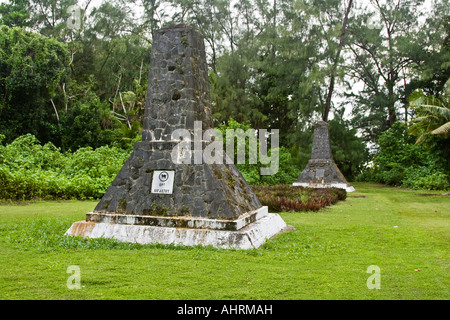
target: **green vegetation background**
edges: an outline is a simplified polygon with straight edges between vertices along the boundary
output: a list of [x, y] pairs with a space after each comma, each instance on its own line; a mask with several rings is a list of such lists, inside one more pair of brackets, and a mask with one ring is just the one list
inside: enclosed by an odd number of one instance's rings
[[[324, 117], [325, 108], [332, 107], [329, 119], [331, 143], [335, 162], [348, 180], [373, 181], [410, 188], [449, 189], [450, 127], [449, 97], [450, 93], [450, 25], [447, 0], [434, 1], [430, 7], [425, 7], [423, 0], [400, 0], [396, 6], [391, 2], [372, 1], [363, 7], [356, 2], [350, 8], [345, 34], [342, 23], [347, 3], [340, 1], [242, 0], [235, 3], [221, 0], [199, 1], [170, 0], [133, 2], [118, 0], [80, 3], [75, 0], [15, 0], [0, 3], [0, 198], [12, 199], [49, 198], [99, 198], [131, 150], [133, 141], [139, 140], [146, 95], [148, 70], [153, 31], [170, 23], [189, 23], [204, 36], [207, 47], [212, 112], [215, 128], [231, 128], [280, 129], [280, 170], [277, 176], [260, 177], [258, 166], [239, 166], [245, 177], [251, 185], [292, 183], [309, 160], [314, 122]], [[67, 22], [74, 18], [68, 8], [78, 4], [80, 11], [80, 29], [70, 28]], [[363, 84], [363, 90], [354, 90], [356, 83]], [[142, 9], [138, 16], [132, 6]], [[327, 97], [333, 98], [330, 106]]]

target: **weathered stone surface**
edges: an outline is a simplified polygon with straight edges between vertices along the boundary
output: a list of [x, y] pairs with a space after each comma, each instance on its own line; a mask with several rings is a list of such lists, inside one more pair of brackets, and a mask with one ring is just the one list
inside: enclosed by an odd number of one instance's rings
[[173, 131], [180, 128], [194, 130], [194, 121], [202, 121], [204, 131], [212, 127], [211, 107], [209, 93], [209, 81], [203, 37], [194, 30], [183, 24], [160, 29], [155, 32], [152, 47], [147, 95], [144, 115], [142, 141], [169, 140]]
[[[132, 154], [123, 167], [96, 207], [94, 212], [131, 214], [140, 215], [167, 216], [187, 216], [223, 219], [236, 219], [247, 212], [255, 210], [262, 206], [250, 187], [234, 165], [200, 164], [173, 164], [171, 157], [172, 147], [175, 143], [151, 141], [136, 143]], [[151, 194], [151, 187], [152, 175], [155, 170], [175, 170], [173, 194]], [[159, 145], [164, 144], [164, 148], [160, 150]], [[142, 159], [159, 159], [145, 161]]]
[[324, 121], [320, 121], [316, 123], [314, 131], [313, 144], [311, 155], [311, 159], [333, 159], [330, 143], [328, 123]]
[[[114, 213], [173, 217], [186, 216], [234, 220], [246, 213], [260, 208], [261, 204], [241, 174], [234, 165], [195, 164], [193, 155], [190, 164], [175, 164], [172, 160], [172, 151], [180, 141], [173, 141], [171, 136], [174, 129], [187, 129], [194, 137], [194, 121], [201, 121], [203, 131], [212, 128], [212, 122], [209, 91], [209, 83], [203, 37], [191, 28], [182, 24], [160, 29], [155, 33], [152, 48], [148, 87], [144, 118], [142, 142], [135, 143], [133, 152], [94, 210], [99, 213]], [[150, 193], [154, 170], [174, 170], [175, 175], [172, 195]], [[190, 150], [196, 149], [193, 142]], [[206, 141], [201, 145], [205, 147]]]
[[295, 186], [316, 187], [336, 187], [345, 189], [349, 192], [354, 191], [341, 172], [334, 161], [331, 150], [328, 123], [320, 120], [316, 125], [314, 131], [313, 145], [310, 159], [306, 167], [293, 185]]
[[[152, 48], [148, 87], [143, 124], [142, 141], [134, 144], [134, 150], [92, 213], [87, 214], [86, 221], [75, 222], [66, 234], [94, 237], [106, 237], [128, 242], [197, 245], [212, 245], [217, 247], [249, 249], [257, 247], [287, 226], [278, 215], [261, 213], [268, 210], [260, 202], [237, 168], [231, 164], [225, 164], [227, 155], [223, 154], [223, 164], [197, 164], [193, 155], [189, 161], [173, 162], [172, 153], [180, 142], [171, 139], [175, 129], [187, 129], [194, 138], [194, 121], [201, 121], [203, 131], [212, 128], [211, 107], [209, 93], [209, 84], [203, 38], [191, 28], [185, 25], [174, 25], [155, 32]], [[155, 171], [173, 171], [164, 176], [173, 176], [172, 193], [152, 193], [160, 191], [152, 189], [153, 179], [165, 172], [160, 172], [155, 175]], [[197, 144], [191, 141], [191, 150], [195, 153]], [[207, 141], [199, 141], [203, 151]], [[177, 155], [185, 160], [181, 152]]]

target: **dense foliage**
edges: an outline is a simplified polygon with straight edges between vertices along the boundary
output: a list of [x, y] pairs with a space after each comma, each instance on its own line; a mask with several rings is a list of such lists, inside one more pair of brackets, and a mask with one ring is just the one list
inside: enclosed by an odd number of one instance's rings
[[392, 128], [382, 133], [378, 141], [379, 151], [375, 154], [372, 166], [368, 168], [359, 177], [360, 180], [373, 181], [395, 186], [401, 186], [416, 189], [450, 189], [449, 168], [447, 164], [448, 158], [444, 153], [443, 146], [443, 141], [435, 137], [426, 137], [426, 144], [416, 144], [416, 137], [409, 135], [407, 126], [403, 123], [397, 121]]
[[20, 28], [9, 28], [5, 26], [0, 26], [0, 132], [10, 139], [30, 132], [45, 141], [51, 140], [56, 133], [56, 119], [51, 102], [55, 97], [55, 93], [58, 86], [67, 76], [68, 71], [69, 53], [65, 45], [53, 39], [49, 39]]
[[[55, 147], [51, 142], [42, 145], [37, 138], [30, 134], [15, 139], [12, 143], [3, 145], [4, 136], [0, 136], [0, 199], [23, 200], [38, 198], [47, 199], [89, 199], [101, 197], [109, 186], [130, 154], [130, 149], [125, 149], [115, 146], [102, 146], [95, 149], [88, 147], [80, 148], [73, 152], [62, 152], [60, 148]], [[261, 176], [259, 171], [260, 165], [236, 164], [247, 181], [252, 185], [269, 184], [282, 184], [293, 183], [300, 173], [299, 168], [292, 164], [290, 153], [286, 152], [284, 148], [280, 148], [279, 154], [280, 167], [276, 175], [268, 176]], [[233, 121], [235, 127], [246, 127]]]
[[[92, 199], [101, 197], [109, 186], [129, 155], [131, 151], [115, 147], [102, 146], [94, 150], [90, 147], [80, 148], [74, 152], [62, 152], [50, 142], [43, 145], [31, 134], [27, 134], [16, 139], [10, 144], [3, 145], [0, 140], [0, 199], [19, 200], [26, 200], [38, 198], [43, 199]], [[299, 174], [299, 169], [292, 164], [289, 153], [280, 147], [280, 168], [277, 174], [270, 176], [260, 176], [258, 166], [246, 164], [237, 165], [247, 181], [255, 186], [255, 190], [262, 196], [261, 201], [271, 203], [269, 206], [287, 211], [292, 209], [305, 210], [317, 210], [336, 201], [345, 199], [344, 192], [333, 188], [320, 191], [312, 189], [300, 188], [293, 188], [281, 185], [293, 183]], [[233, 121], [233, 128], [245, 126]], [[284, 192], [283, 198], [276, 200], [273, 196], [280, 196]], [[267, 184], [275, 184], [282, 186], [272, 188]]]
[[87, 199], [98, 198], [102, 196], [122, 166], [124, 160], [130, 153], [116, 147], [103, 146], [94, 150], [89, 147], [81, 148], [72, 153], [63, 153], [50, 142], [43, 145], [32, 135], [28, 134], [18, 138], [10, 144], [4, 145], [0, 144], [0, 198], [14, 200], [27, 200], [36, 198], [47, 199]]
[[[274, 164], [262, 165], [260, 159], [257, 159], [257, 164], [250, 164], [249, 157], [249, 139], [237, 136], [235, 137], [234, 162], [239, 170], [243, 175], [247, 182], [251, 185], [272, 184], [270, 185], [283, 184], [287, 184], [291, 183], [297, 179], [301, 172], [301, 168], [297, 165], [290, 152], [284, 147], [279, 147], [278, 149], [270, 150], [270, 138], [267, 140], [269, 153], [277, 151], [278, 155], [278, 169], [276, 173], [272, 175], [261, 175], [261, 167], [268, 167]], [[224, 139], [223, 151], [226, 151], [226, 138], [228, 129], [236, 130], [241, 130], [245, 132], [251, 128], [249, 123], [240, 123], [231, 118], [230, 118], [227, 125], [220, 125], [218, 129], [219, 129]], [[245, 164], [240, 164], [237, 159], [238, 145], [243, 143], [245, 146]], [[259, 150], [259, 135], [255, 136], [256, 144], [256, 150]]]

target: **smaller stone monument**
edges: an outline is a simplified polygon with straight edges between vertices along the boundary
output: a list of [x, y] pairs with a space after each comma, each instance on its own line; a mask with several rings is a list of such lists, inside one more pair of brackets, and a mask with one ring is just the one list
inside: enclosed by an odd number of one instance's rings
[[311, 158], [303, 171], [293, 186], [298, 186], [319, 188], [334, 187], [344, 189], [348, 192], [356, 191], [347, 181], [335, 163], [333, 157], [330, 144], [328, 123], [324, 121], [319, 121], [315, 126]]

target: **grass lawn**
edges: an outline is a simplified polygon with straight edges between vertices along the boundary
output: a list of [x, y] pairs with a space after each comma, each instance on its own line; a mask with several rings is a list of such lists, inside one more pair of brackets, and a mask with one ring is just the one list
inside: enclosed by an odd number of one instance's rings
[[[97, 201], [32, 202], [19, 205], [0, 205], [0, 299], [262, 299], [450, 299], [449, 249], [450, 221], [450, 196], [439, 196], [440, 192], [405, 190], [364, 183], [355, 183], [356, 192], [349, 194], [347, 200], [317, 212], [280, 214], [287, 223], [297, 230], [279, 235], [258, 249], [248, 251], [228, 250], [210, 248], [120, 244], [110, 240], [97, 239], [88, 241], [61, 236], [73, 222], [84, 219], [86, 213], [95, 207]], [[79, 266], [81, 273], [81, 290], [69, 290], [66, 284], [69, 276], [66, 269], [72, 265]], [[380, 268], [380, 290], [367, 288], [367, 268], [373, 264]]]

